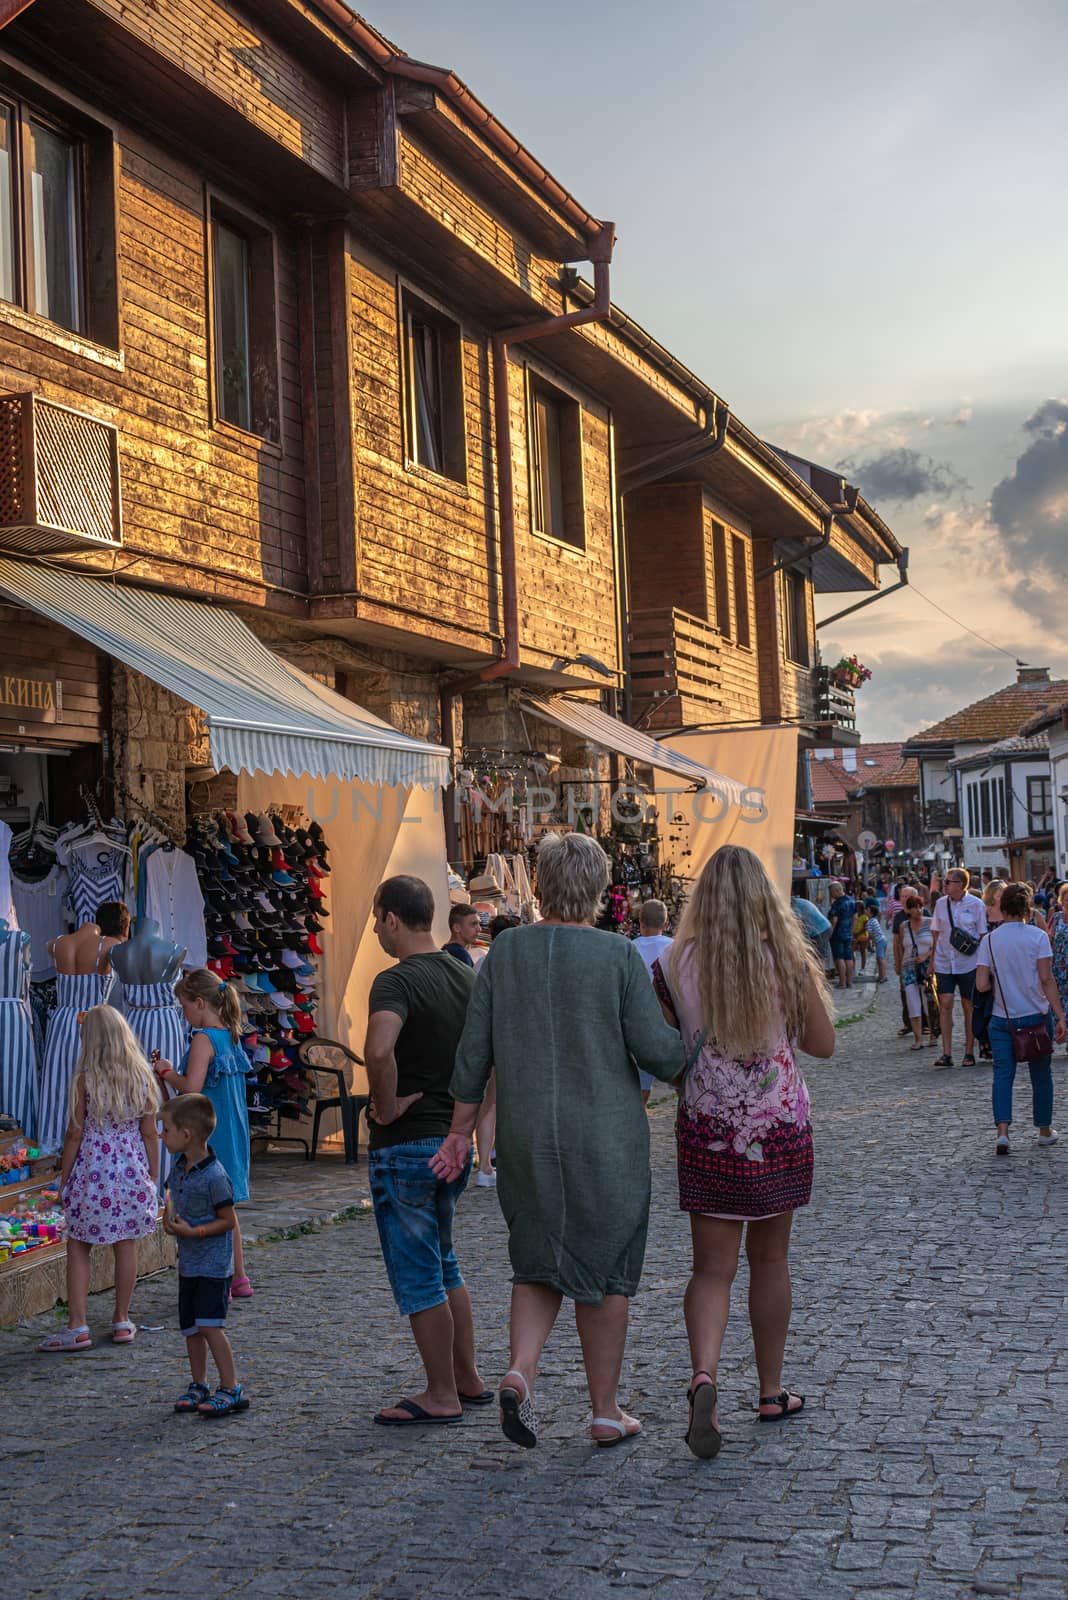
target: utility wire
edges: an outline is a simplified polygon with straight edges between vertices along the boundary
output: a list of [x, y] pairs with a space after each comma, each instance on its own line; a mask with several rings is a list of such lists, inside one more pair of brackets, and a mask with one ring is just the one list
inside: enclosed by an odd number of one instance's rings
[[962, 622], [920, 590], [909, 580], [908, 589], [917, 595], [934, 609], [956, 625], [990, 647], [1004, 654], [1014, 660], [1018, 659], [1015, 652], [998, 645], [968, 625]]

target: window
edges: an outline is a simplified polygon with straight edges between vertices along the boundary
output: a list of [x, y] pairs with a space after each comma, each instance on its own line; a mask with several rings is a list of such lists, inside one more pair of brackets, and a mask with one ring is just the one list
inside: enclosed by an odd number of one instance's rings
[[409, 460], [428, 470], [459, 482], [466, 482], [466, 459], [461, 328], [456, 323], [405, 295], [402, 302], [405, 345], [404, 356], [407, 452]]
[[585, 543], [581, 432], [581, 412], [578, 403], [537, 379], [530, 386], [531, 478], [532, 523], [535, 531], [583, 548]]
[[719, 522], [712, 522], [711, 529], [713, 578], [715, 597], [716, 624], [722, 636], [728, 640], [732, 637], [729, 576], [727, 567], [726, 530]]
[[973, 782], [968, 785], [967, 791], [968, 834], [974, 838], [978, 833], [977, 785]]
[[[95, 139], [74, 132], [22, 102], [0, 100], [0, 299], [47, 319], [70, 332], [117, 342], [117, 308], [114, 295], [114, 196], [107, 191], [111, 170], [111, 136], [100, 132]], [[91, 281], [89, 270], [90, 243], [97, 260], [97, 285]]]
[[783, 585], [783, 619], [785, 652], [788, 660], [802, 666], [810, 666], [810, 652], [808, 638], [808, 608], [807, 581], [804, 575], [795, 571], [784, 571], [782, 575]]
[[980, 832], [982, 836], [989, 837], [993, 833], [990, 800], [990, 784], [984, 781], [979, 786], [980, 814]]
[[273, 236], [270, 231], [213, 203], [210, 217], [215, 405], [217, 419], [276, 443], [279, 437], [278, 392], [278, 367]]
[[1029, 831], [1034, 834], [1051, 832], [1053, 827], [1051, 781], [1050, 777], [1041, 777], [1029, 776], [1027, 782], [1028, 818]]
[[732, 538], [732, 558], [736, 623], [736, 638], [739, 646], [748, 649], [751, 645], [749, 590], [746, 541], [735, 535]]

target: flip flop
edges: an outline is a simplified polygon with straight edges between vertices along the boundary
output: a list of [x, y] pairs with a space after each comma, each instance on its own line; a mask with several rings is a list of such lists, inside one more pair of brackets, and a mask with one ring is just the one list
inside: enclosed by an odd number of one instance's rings
[[608, 1448], [616, 1446], [625, 1440], [636, 1438], [643, 1430], [640, 1423], [634, 1429], [628, 1429], [625, 1423], [617, 1419], [601, 1417], [593, 1417], [590, 1428], [599, 1427], [605, 1427], [615, 1430], [615, 1437], [593, 1439], [593, 1443], [600, 1448]]
[[129, 1344], [134, 1342], [137, 1330], [135, 1324], [130, 1320], [111, 1323], [112, 1329], [111, 1342], [115, 1344]]
[[700, 1459], [712, 1459], [717, 1455], [722, 1445], [722, 1434], [712, 1421], [718, 1402], [718, 1388], [713, 1380], [687, 1391], [687, 1397], [690, 1407], [690, 1420], [684, 1440], [694, 1455]]
[[68, 1328], [59, 1333], [47, 1337], [39, 1342], [36, 1348], [40, 1353], [78, 1353], [93, 1348], [93, 1343], [87, 1325], [79, 1328]]
[[230, 1290], [230, 1299], [245, 1298], [251, 1298], [255, 1292], [247, 1276], [232, 1279]]
[[459, 1398], [462, 1406], [473, 1407], [482, 1407], [490, 1405], [494, 1402], [495, 1396], [493, 1391], [487, 1388], [477, 1395], [467, 1395], [459, 1392]]
[[373, 1419], [376, 1424], [389, 1427], [406, 1427], [421, 1424], [444, 1425], [456, 1425], [463, 1421], [463, 1413], [444, 1415], [434, 1415], [428, 1412], [413, 1400], [405, 1399], [397, 1403], [395, 1409], [408, 1413], [404, 1418], [387, 1417], [378, 1412]]

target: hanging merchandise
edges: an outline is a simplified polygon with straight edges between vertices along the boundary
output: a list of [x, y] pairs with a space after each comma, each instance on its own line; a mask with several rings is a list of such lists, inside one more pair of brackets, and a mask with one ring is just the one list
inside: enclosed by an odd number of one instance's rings
[[196, 863], [205, 904], [209, 969], [234, 986], [240, 998], [245, 1022], [242, 1043], [249, 1060], [248, 1099], [251, 1124], [263, 1127], [282, 1118], [298, 1119], [307, 1113], [313, 1089], [301, 1066], [298, 1050], [301, 1039], [315, 1034], [318, 975], [316, 961], [323, 953], [317, 937], [328, 914], [325, 902], [325, 880], [330, 871], [326, 841], [320, 825], [298, 826], [299, 814], [287, 807], [283, 812], [256, 814], [219, 813], [193, 820], [187, 846]]
[[67, 901], [76, 927], [94, 919], [98, 906], [104, 903], [123, 901], [130, 853], [125, 824], [114, 818], [105, 825], [94, 797], [84, 787], [81, 792], [89, 814], [89, 824], [73, 824], [64, 829], [56, 839], [56, 859], [69, 870]]
[[31, 1139], [36, 1133], [38, 1088], [37, 1061], [29, 999], [30, 979], [29, 952], [30, 940], [28, 935], [0, 924], [0, 1113], [14, 1119]]

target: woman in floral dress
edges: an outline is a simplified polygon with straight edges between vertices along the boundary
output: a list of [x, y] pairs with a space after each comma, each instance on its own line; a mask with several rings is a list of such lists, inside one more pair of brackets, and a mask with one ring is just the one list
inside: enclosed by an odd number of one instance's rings
[[791, 1305], [788, 1247], [793, 1213], [810, 1199], [813, 1163], [808, 1093], [795, 1059], [795, 1044], [816, 1057], [832, 1055], [835, 1037], [825, 980], [787, 902], [779, 896], [758, 858], [745, 848], [727, 845], [706, 864], [687, 909], [670, 958], [653, 972], [666, 1015], [680, 1026], [688, 1062], [680, 1095], [677, 1132], [680, 1208], [690, 1214], [695, 1266], [685, 1295], [685, 1315], [693, 1363], [687, 1441], [694, 1454], [709, 1458], [719, 1450], [717, 1370], [743, 1234], [750, 1268], [749, 1310], [759, 1379], [758, 1417], [769, 1423], [797, 1415], [805, 1400], [782, 1385], [782, 1365]]

